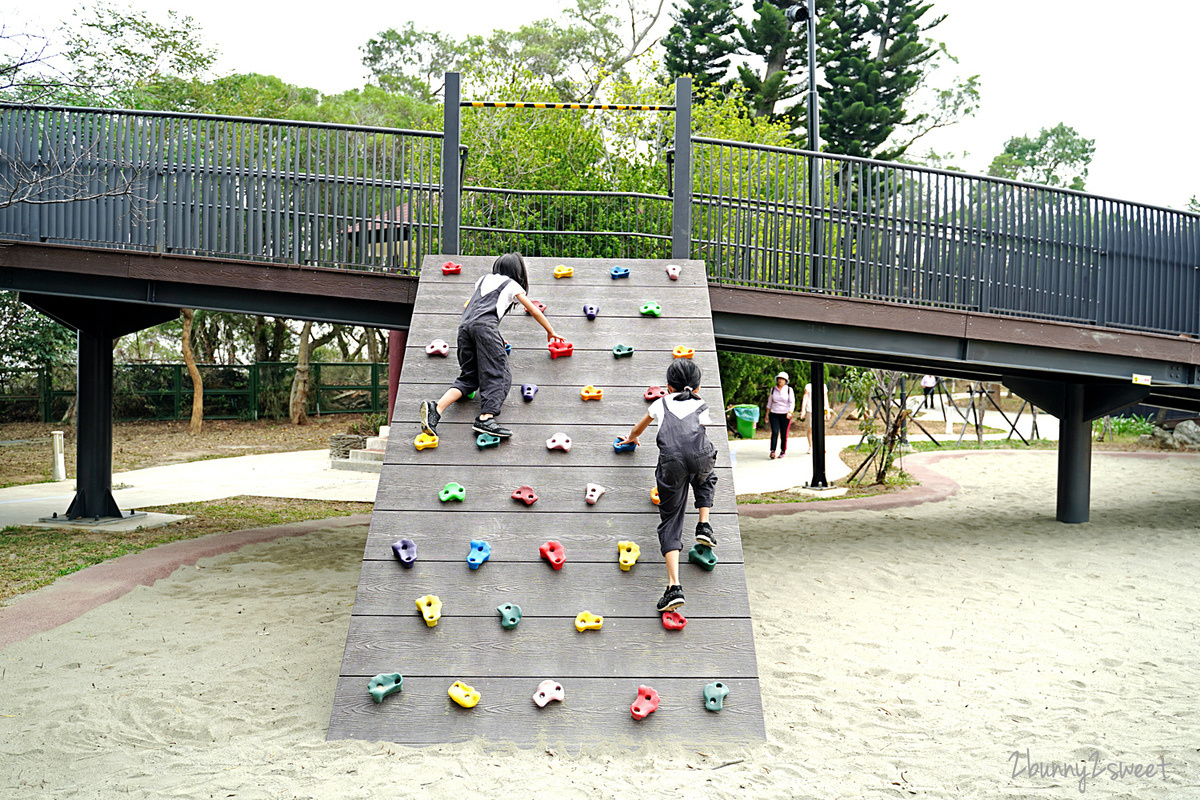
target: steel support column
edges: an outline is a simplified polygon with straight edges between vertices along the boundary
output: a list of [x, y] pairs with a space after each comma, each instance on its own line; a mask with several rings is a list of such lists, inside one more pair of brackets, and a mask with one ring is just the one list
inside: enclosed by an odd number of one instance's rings
[[444, 94], [444, 117], [441, 174], [442, 186], [441, 199], [442, 231], [441, 253], [455, 255], [460, 253], [460, 208], [461, 194], [459, 157], [461, 136], [461, 94], [460, 73], [448, 71], [445, 75]]
[[672, 213], [672, 237], [671, 258], [676, 259], [687, 259], [691, 257], [692, 215], [693, 192], [692, 187], [692, 145], [691, 141], [692, 83], [690, 77], [680, 77], [675, 80], [675, 111], [673, 180]]
[[1066, 523], [1086, 523], [1090, 516], [1091, 438], [1091, 422], [1085, 415], [1085, 387], [1081, 384], [1064, 384], [1063, 395], [1063, 412], [1059, 419], [1060, 431], [1058, 460], [1056, 520]]
[[816, 489], [828, 488], [829, 484], [826, 474], [825, 463], [825, 433], [824, 429], [825, 407], [825, 362], [811, 362], [810, 369], [811, 402], [809, 423], [812, 436], [812, 454], [813, 464], [812, 477], [809, 486]]

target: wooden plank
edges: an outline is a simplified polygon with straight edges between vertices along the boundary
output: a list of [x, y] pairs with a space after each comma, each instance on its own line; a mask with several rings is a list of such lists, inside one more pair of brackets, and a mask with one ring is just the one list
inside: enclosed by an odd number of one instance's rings
[[[443, 601], [443, 617], [492, 616], [498, 603], [517, 602], [529, 615], [572, 618], [584, 610], [607, 617], [656, 617], [655, 604], [663, 592], [665, 571], [661, 566], [622, 572], [615, 561], [609, 564], [574, 563], [568, 554], [567, 562], [557, 572], [544, 562], [538, 564], [521, 562], [486, 564], [474, 571], [465, 563], [418, 561], [407, 569], [394, 562], [364, 561], [353, 611], [355, 616], [417, 615], [415, 600], [431, 593]], [[710, 573], [690, 563], [680, 563], [680, 576], [687, 598], [685, 613], [688, 617], [725, 617], [749, 615], [744, 568], [742, 564], [720, 564]], [[461, 543], [465, 551], [470, 537], [464, 534]], [[526, 545], [536, 551], [539, 541]]]
[[757, 676], [750, 618], [691, 618], [683, 631], [666, 631], [657, 615], [650, 618], [606, 617], [602, 630], [577, 632], [572, 618], [536, 617], [536, 605], [520, 603], [524, 615], [516, 629], [504, 630], [494, 607], [490, 617], [444, 618], [432, 629], [417, 615], [356, 618], [347, 638], [342, 674], [368, 677], [398, 670], [405, 676], [443, 676], [475, 672], [480, 662], [488, 664], [489, 674], [530, 678], [553, 675], [558, 680], [585, 678], [624, 678], [641, 681], [663, 678], [705, 679], [710, 673], [742, 678]]
[[[531, 287], [556, 283], [573, 287], [586, 284], [601, 286], [642, 286], [707, 287], [707, 278], [704, 262], [697, 260], [674, 260], [668, 261], [635, 259], [606, 260], [602, 259], [526, 257], [525, 261]], [[447, 283], [464, 286], [469, 290], [480, 276], [490, 273], [496, 256], [448, 256], [437, 254], [424, 257], [420, 274], [422, 283]], [[559, 264], [574, 267], [575, 274], [570, 278], [555, 280], [553, 276], [553, 268]], [[461, 275], [442, 275], [441, 267], [448, 259], [462, 265]], [[623, 266], [631, 269], [628, 278], [613, 280], [610, 273], [611, 266]], [[671, 281], [664, 269], [667, 263], [682, 265], [678, 281]]]
[[[588, 506], [580, 500], [579, 505], [590, 515], [585, 518], [536, 511], [544, 500], [540, 499], [532, 508], [511, 500], [508, 512], [486, 511], [461, 511], [448, 519], [442, 510], [418, 511], [374, 511], [363, 559], [396, 562], [390, 546], [403, 537], [415, 540], [419, 560], [462, 562], [469, 547], [462, 540], [445, 535], [447, 531], [462, 531], [471, 538], [487, 541], [493, 548], [491, 562], [521, 561], [542, 563], [537, 547], [549, 540], [560, 541], [572, 563], [609, 562], [618, 559], [616, 541], [635, 541], [641, 549], [641, 557], [633, 569], [660, 569], [662, 561], [657, 538], [658, 513], [633, 514], [591, 513], [597, 506]], [[719, 564], [740, 563], [743, 559], [736, 513], [712, 513], [709, 520], [718, 538]], [[694, 520], [685, 525], [684, 544], [690, 548]]]
[[[715, 351], [711, 316], [673, 319], [665, 319], [641, 316], [628, 318], [602, 317], [590, 321], [581, 315], [554, 316], [549, 316], [556, 332], [579, 350], [610, 351], [615, 344], [626, 343], [640, 349], [647, 349], [657, 342], [657, 348], [667, 352], [677, 346], [689, 347], [701, 351]], [[456, 340], [460, 314], [431, 314], [421, 311], [413, 314], [410, 330], [410, 348], [419, 348], [422, 354], [426, 345], [436, 338], [443, 339], [453, 347]], [[510, 314], [500, 325], [501, 335], [515, 348], [546, 349], [546, 333], [534, 319], [520, 314]]]
[[[577, 386], [602, 383], [614, 361], [621, 366], [616, 369], [630, 369], [630, 377], [618, 379], [624, 385], [642, 384], [632, 376], [640, 376], [646, 386], [665, 383], [666, 370], [673, 360], [668, 351], [637, 353], [629, 360], [612, 358], [610, 349], [588, 351], [588, 357], [579, 352], [568, 358], [551, 359], [543, 346], [538, 351], [515, 349], [509, 366], [515, 385], [524, 382]], [[409, 358], [407, 351], [404, 367], [404, 382], [409, 383], [430, 383], [448, 385], [458, 376], [458, 365], [453, 355], [449, 358], [433, 358], [425, 356], [422, 349], [421, 355]], [[715, 350], [697, 352], [693, 360], [700, 367], [702, 375], [701, 392], [707, 387], [715, 389], [719, 384], [719, 375]]]
[[[531, 699], [541, 679], [555, 676], [515, 678], [467, 674], [443, 677], [405, 677], [404, 690], [376, 705], [366, 692], [367, 678], [354, 676], [340, 678], [336, 687], [328, 739], [356, 738], [419, 745], [441, 742], [461, 742], [479, 738], [494, 742], [512, 741], [521, 745], [611, 742], [657, 744], [665, 742], [716, 743], [757, 742], [766, 737], [758, 680], [714, 674], [703, 679], [660, 679], [649, 683], [661, 696], [660, 709], [642, 721], [633, 721], [629, 710], [643, 681], [630, 679], [579, 679], [564, 682], [565, 701], [539, 709]], [[473, 710], [459, 707], [446, 695], [449, 685], [459, 678], [482, 693], [481, 701]], [[720, 713], [709, 712], [703, 705], [703, 685], [719, 680], [731, 690]]]
[[[557, 317], [579, 317], [586, 320], [582, 310], [585, 304], [597, 305], [599, 309], [597, 320], [614, 317], [633, 318], [642, 316], [640, 309], [645, 302], [657, 302], [661, 307], [661, 318], [700, 317], [711, 316], [707, 295], [686, 287], [670, 286], [654, 287], [628, 286], [617, 280], [612, 286], [585, 284], [531, 284], [527, 294], [531, 298], [546, 304], [545, 315]], [[420, 289], [421, 307], [424, 313], [459, 315], [473, 288], [473, 284], [422, 284]], [[506, 315], [506, 323], [514, 317], [525, 317], [527, 312], [518, 307]]]
[[[497, 469], [449, 464], [406, 465], [402, 470], [385, 463], [384, 471], [395, 471], [386, 482], [381, 480], [374, 507], [376, 511], [432, 511], [453, 515], [473, 512], [516, 513], [531, 516], [562, 512], [587, 514], [591, 517], [626, 514], [641, 514], [656, 520], [659, 512], [649, 499], [655, 485], [653, 459], [643, 466], [603, 469], [580, 465], [561, 467], [551, 462], [534, 466], [527, 464], [520, 469]], [[717, 467], [714, 512], [736, 513], [732, 473], [730, 467]], [[466, 487], [465, 500], [442, 503], [437, 495], [448, 482], [456, 482]], [[523, 510], [511, 497], [511, 492], [523, 485], [531, 486], [540, 499]], [[581, 497], [588, 482], [598, 483], [608, 490], [595, 506], [588, 506]]]

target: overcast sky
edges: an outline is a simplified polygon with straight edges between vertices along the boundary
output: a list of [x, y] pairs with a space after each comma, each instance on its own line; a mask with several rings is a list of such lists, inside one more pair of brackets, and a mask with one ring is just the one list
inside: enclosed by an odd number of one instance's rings
[[[930, 136], [922, 146], [956, 154], [955, 163], [973, 172], [983, 172], [1011, 135], [1030, 135], [1063, 121], [1097, 143], [1087, 185], [1089, 191], [1122, 199], [1183, 208], [1191, 196], [1200, 194], [1200, 161], [1194, 145], [1200, 114], [1195, 97], [1195, 38], [1200, 30], [1200, 0], [1144, 0], [1134, 3], [1105, 0], [934, 0], [934, 11], [949, 16], [933, 33], [959, 60], [962, 75], [980, 74], [983, 105], [976, 117]], [[136, 5], [151, 10], [171, 8], [194, 17], [205, 41], [219, 49], [218, 72], [242, 71], [274, 74], [286, 81], [333, 92], [361, 86], [365, 77], [359, 48], [378, 31], [413, 21], [418, 27], [455, 34], [484, 33], [559, 14], [563, 0], [465, 0], [437, 2], [345, 0], [308, 11], [299, 3], [270, 0], [135, 0]], [[23, 8], [23, 17], [48, 26], [71, 16], [76, 0], [40, 0]], [[662, 31], [671, 24], [664, 13]]]

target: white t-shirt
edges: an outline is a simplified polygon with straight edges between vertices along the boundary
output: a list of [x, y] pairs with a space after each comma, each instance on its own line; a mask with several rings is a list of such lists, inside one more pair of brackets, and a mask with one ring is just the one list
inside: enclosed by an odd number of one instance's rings
[[490, 273], [481, 277], [477, 282], [475, 287], [481, 296], [485, 296], [500, 287], [500, 291], [496, 304], [496, 311], [498, 318], [503, 319], [507, 312], [513, 308], [518, 295], [525, 294], [525, 290], [518, 283], [507, 276], [497, 273]]
[[[681, 420], [705, 402], [701, 399], [677, 400], [675, 395], [669, 395], [652, 402], [647, 412], [656, 424], [661, 424], [663, 417], [664, 411], [668, 411]], [[707, 408], [697, 416], [702, 425], [711, 425], [712, 422]]]

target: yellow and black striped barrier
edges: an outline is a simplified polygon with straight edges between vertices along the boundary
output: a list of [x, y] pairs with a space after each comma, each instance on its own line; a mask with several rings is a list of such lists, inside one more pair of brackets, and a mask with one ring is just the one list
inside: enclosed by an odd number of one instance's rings
[[486, 101], [462, 101], [459, 105], [463, 107], [482, 108], [548, 109], [569, 110], [639, 111], [675, 111], [675, 106], [653, 105], [562, 103]]

